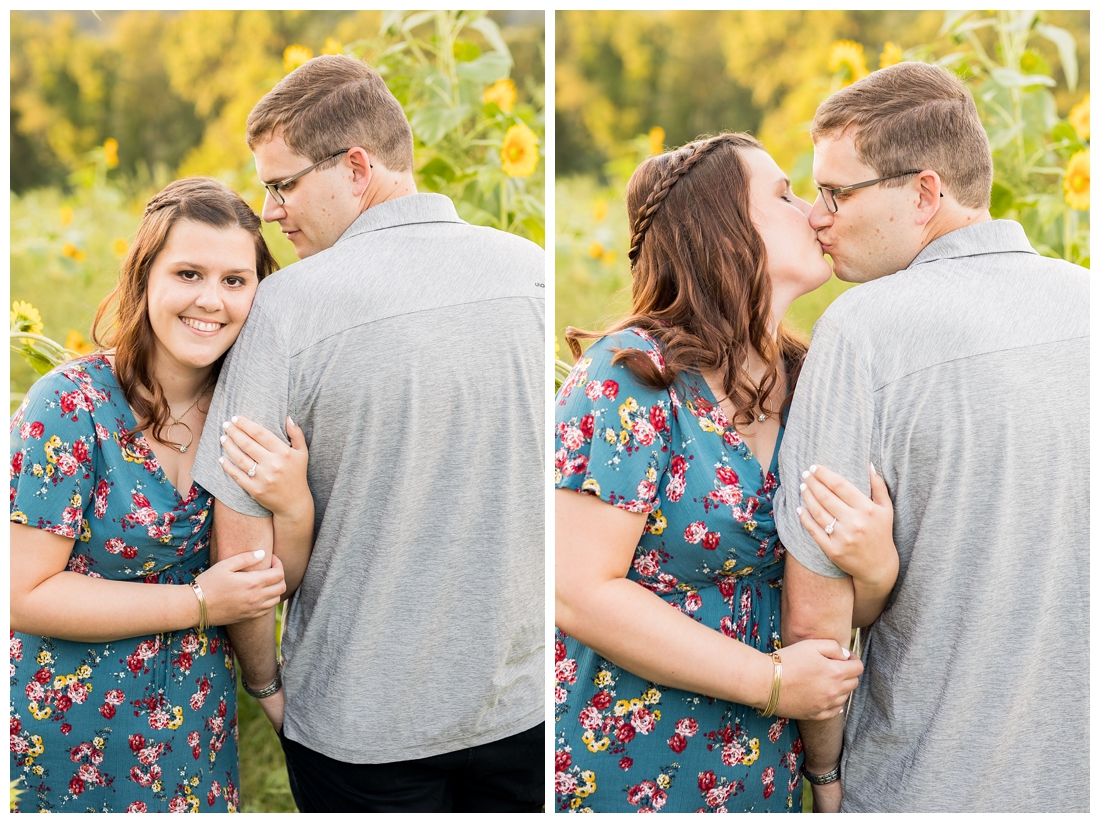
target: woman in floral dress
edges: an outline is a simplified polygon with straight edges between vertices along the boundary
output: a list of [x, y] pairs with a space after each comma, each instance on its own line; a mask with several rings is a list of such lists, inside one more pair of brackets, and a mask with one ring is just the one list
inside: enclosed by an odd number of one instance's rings
[[[753, 138], [725, 133], [645, 161], [631, 178], [627, 196], [632, 233], [633, 307], [630, 315], [607, 333], [568, 332], [578, 362], [558, 393], [556, 424], [556, 802], [558, 811], [801, 811], [801, 742], [793, 718], [825, 719], [839, 714], [863, 667], [833, 640], [807, 640], [782, 649], [778, 706], [775, 692], [783, 555], [772, 513], [784, 414], [806, 346], [779, 325], [792, 300], [826, 282], [831, 272], [807, 218], [810, 206], [792, 195], [787, 178]], [[576, 337], [600, 337], [581, 357]], [[891, 538], [875, 533], [883, 555], [893, 551]]]
[[[223, 626], [273, 609], [286, 587], [278, 557], [269, 569], [249, 570], [255, 558], [240, 554], [209, 567], [212, 497], [189, 477], [197, 439], [223, 357], [244, 323], [259, 281], [277, 267], [264, 242], [259, 219], [238, 195], [212, 179], [191, 178], [173, 183], [151, 200], [114, 294], [101, 306], [97, 327], [113, 297], [117, 304], [105, 351], [57, 367], [33, 386], [11, 422], [11, 571], [10, 708], [12, 775], [18, 781], [20, 811], [239, 811], [236, 692], [233, 658]], [[291, 465], [297, 468], [285, 494], [263, 496], [279, 524], [291, 498], [312, 502], [305, 481], [306, 452], [300, 430], [290, 425], [291, 448], [241, 418], [226, 437], [255, 456], [256, 466]], [[279, 547], [308, 551], [308, 537], [289, 528], [281, 534]]]

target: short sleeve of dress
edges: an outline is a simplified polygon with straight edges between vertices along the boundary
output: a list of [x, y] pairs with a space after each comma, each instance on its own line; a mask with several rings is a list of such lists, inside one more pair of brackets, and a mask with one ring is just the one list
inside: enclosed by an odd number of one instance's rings
[[649, 513], [661, 506], [659, 485], [671, 459], [671, 427], [679, 405], [674, 391], [653, 389], [640, 382], [624, 364], [612, 364], [615, 349], [640, 349], [663, 369], [659, 344], [641, 330], [629, 330], [599, 340], [590, 347], [562, 385], [556, 398], [555, 443], [555, 487], [593, 494], [612, 505], [634, 512]]
[[99, 431], [107, 437], [107, 430], [96, 425], [93, 414], [96, 408], [108, 400], [107, 394], [97, 386], [86, 371], [77, 366], [50, 372], [31, 388], [10, 423], [10, 518], [12, 522], [25, 524], [69, 538], [80, 538], [88, 529], [83, 515], [90, 495], [95, 493], [95, 458]]

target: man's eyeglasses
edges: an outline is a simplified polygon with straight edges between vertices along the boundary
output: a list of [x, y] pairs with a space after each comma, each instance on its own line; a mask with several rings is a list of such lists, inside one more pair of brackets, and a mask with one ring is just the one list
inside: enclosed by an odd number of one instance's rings
[[828, 211], [834, 214], [839, 210], [836, 199], [837, 195], [841, 195], [888, 180], [908, 175], [920, 173], [921, 169], [901, 172], [897, 174], [879, 178], [843, 187], [833, 188], [817, 186]]
[[265, 188], [278, 205], [285, 205], [285, 199], [280, 191], [281, 188], [287, 186], [323, 164], [349, 151], [351, 149], [344, 149], [333, 154], [289, 177], [275, 183], [267, 184], [263, 184]]

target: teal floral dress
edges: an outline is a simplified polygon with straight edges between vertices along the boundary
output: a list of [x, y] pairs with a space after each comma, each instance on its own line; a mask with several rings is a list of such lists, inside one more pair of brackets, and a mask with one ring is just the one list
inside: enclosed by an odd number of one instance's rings
[[[664, 369], [660, 346], [647, 333], [634, 328], [593, 343], [557, 395], [555, 486], [597, 496], [610, 505], [649, 515], [627, 576], [691, 619], [764, 652], [775, 650], [780, 640], [780, 591], [784, 549], [778, 540], [772, 512], [779, 449], [767, 470], [759, 465], [719, 407], [702, 377], [686, 373], [674, 388], [665, 392], [645, 387], [624, 365], [612, 365], [613, 348], [639, 349]], [[761, 718], [755, 709], [651, 682], [624, 670], [558, 630], [555, 647], [555, 790], [557, 811], [688, 812], [800, 811], [801, 742], [795, 724], [783, 718]]]
[[[234, 661], [223, 629], [193, 629], [101, 643], [82, 642], [10, 632], [10, 724], [11, 778], [17, 780], [19, 811], [80, 812], [222, 812], [238, 810], [237, 724]], [[75, 540], [67, 570], [91, 577], [158, 585], [186, 585], [208, 566], [212, 497], [196, 484], [182, 497], [167, 478], [140, 432], [128, 439], [136, 424], [107, 359], [92, 355], [59, 367], [36, 383], [12, 419], [10, 429], [10, 520]], [[92, 595], [83, 602], [58, 603], [55, 608], [91, 615], [112, 605]]]

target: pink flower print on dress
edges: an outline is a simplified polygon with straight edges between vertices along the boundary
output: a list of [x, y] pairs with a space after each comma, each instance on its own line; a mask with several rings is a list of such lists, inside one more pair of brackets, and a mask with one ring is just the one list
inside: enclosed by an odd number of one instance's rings
[[702, 541], [707, 531], [705, 522], [701, 521], [697, 521], [690, 524], [685, 528], [684, 535], [685, 541], [691, 544], [697, 544]]

